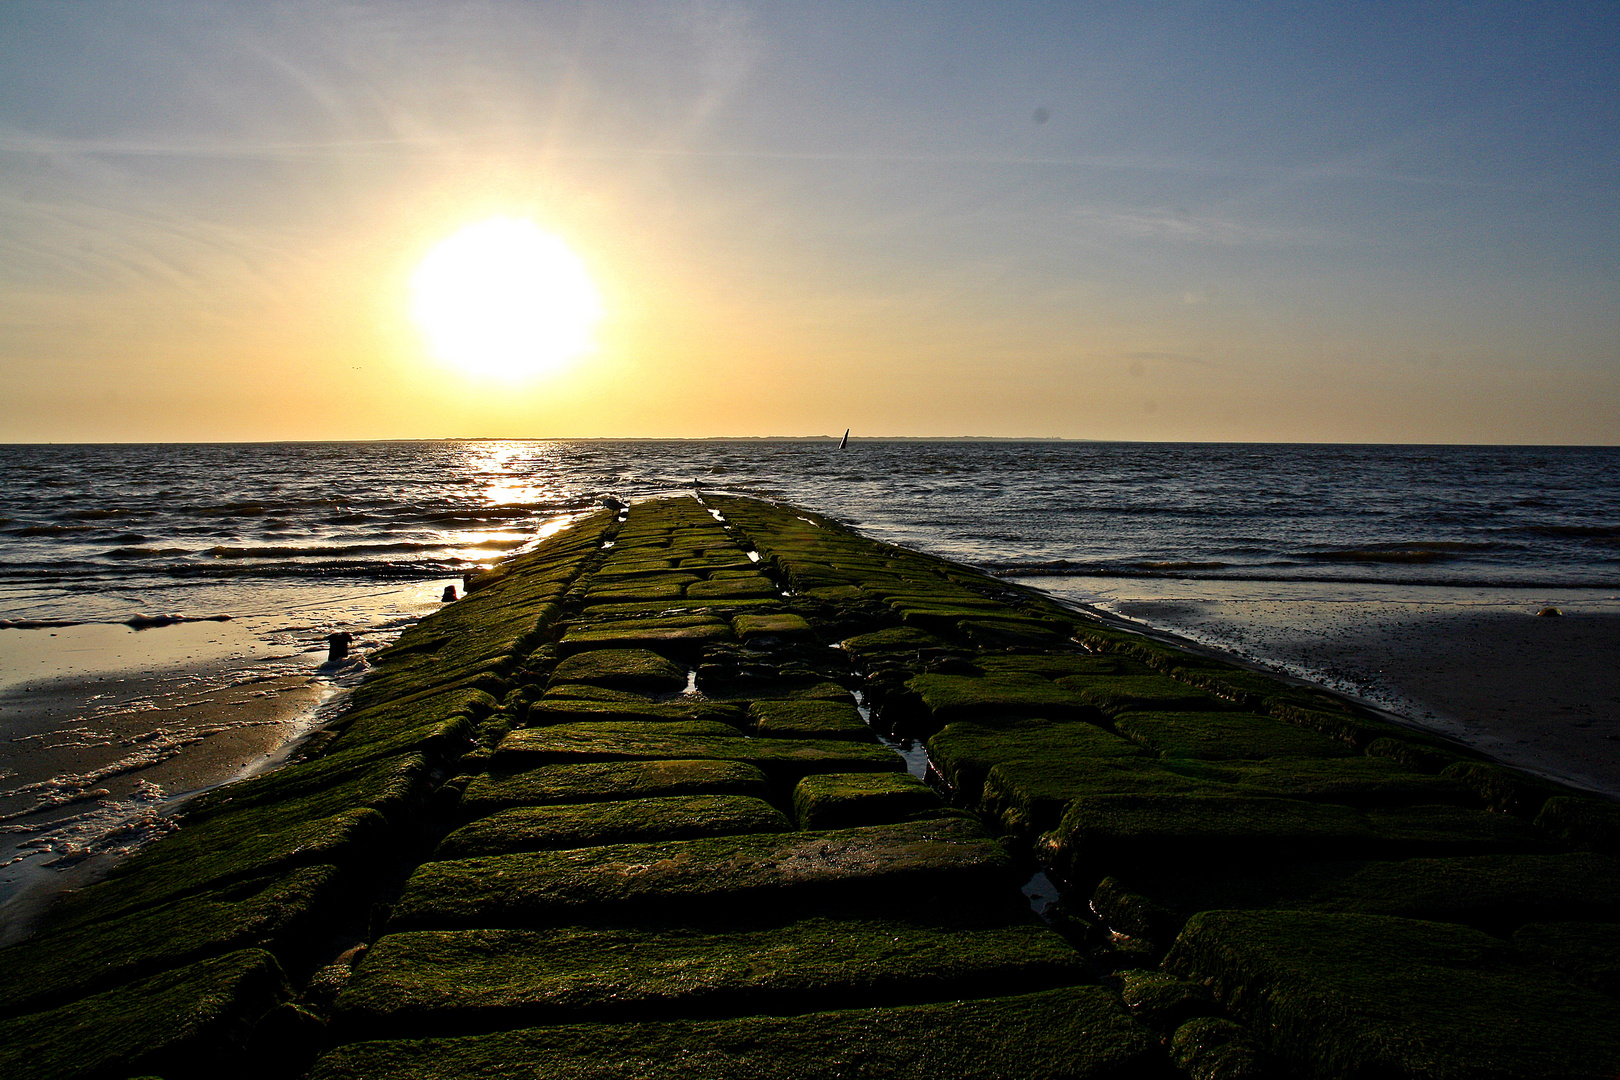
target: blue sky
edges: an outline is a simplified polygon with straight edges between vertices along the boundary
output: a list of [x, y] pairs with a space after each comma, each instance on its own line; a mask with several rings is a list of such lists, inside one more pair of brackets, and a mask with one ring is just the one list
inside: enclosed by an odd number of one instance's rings
[[[1534, 442], [1620, 442], [1620, 291], [1617, 287], [1616, 12], [1611, 4], [225, 4], [10, 3], [0, 17], [0, 440], [782, 434], [811, 433], [1057, 435], [1080, 438]], [[610, 311], [598, 352], [562, 375], [497, 388], [434, 365], [403, 313], [403, 280], [437, 239], [494, 214], [529, 216], [570, 243], [599, 277]]]

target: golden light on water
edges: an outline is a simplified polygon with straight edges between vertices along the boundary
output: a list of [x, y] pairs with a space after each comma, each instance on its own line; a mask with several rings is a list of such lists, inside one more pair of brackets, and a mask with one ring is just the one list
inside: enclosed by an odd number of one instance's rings
[[411, 278], [411, 312], [431, 351], [443, 361], [471, 373], [519, 379], [556, 370], [594, 349], [593, 331], [603, 314], [602, 300], [582, 260], [561, 240], [526, 219], [498, 217], [468, 226], [435, 246]]

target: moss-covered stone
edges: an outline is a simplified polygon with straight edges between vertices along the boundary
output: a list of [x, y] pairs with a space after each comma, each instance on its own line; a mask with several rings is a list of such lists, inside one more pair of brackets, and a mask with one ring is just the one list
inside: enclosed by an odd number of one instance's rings
[[478, 817], [516, 806], [537, 806], [699, 794], [728, 794], [764, 798], [771, 792], [767, 777], [756, 767], [742, 762], [722, 760], [623, 760], [549, 765], [513, 772], [495, 772], [472, 777], [458, 804], [463, 817]]
[[1466, 924], [1503, 936], [1524, 923], [1541, 920], [1620, 919], [1620, 863], [1592, 852], [1551, 855], [1513, 854], [1394, 860], [1304, 862], [1254, 868], [1240, 875], [1187, 875], [1177, 867], [1150, 867], [1138, 873], [1103, 880], [1092, 899], [1092, 908], [1111, 926], [1127, 933], [1168, 941], [1193, 912], [1214, 909], [1289, 909], [1396, 916]]
[[[628, 704], [639, 706], [653, 703], [655, 699], [650, 694], [579, 683], [557, 683], [547, 687], [540, 700], [549, 701], [591, 701]], [[533, 706], [532, 700], [523, 706], [521, 713], [526, 719], [528, 708]]]
[[813, 918], [801, 922], [720, 929], [704, 927], [422, 931], [386, 935], [371, 950], [336, 1005], [336, 1021], [347, 1038], [403, 1036], [512, 1027], [587, 1018], [622, 1020], [700, 1014], [806, 1011], [1033, 991], [1080, 980], [1085, 973], [1079, 955], [1057, 935], [1039, 925], [960, 927], [903, 921]]
[[1611, 1078], [1620, 1055], [1620, 1028], [1613, 1023], [1614, 1000], [1567, 985], [1522, 961], [1505, 943], [1467, 927], [1389, 917], [1298, 912], [1215, 911], [1193, 916], [1166, 961], [1166, 969], [1208, 983], [1237, 1018], [1269, 1035], [1270, 1046], [1293, 1076], [1330, 1078], [1380, 1077]]
[[758, 798], [723, 794], [668, 796], [620, 801], [601, 801], [579, 804], [512, 808], [481, 819], [449, 834], [434, 852], [433, 859], [455, 859], [476, 856], [757, 832], [787, 831], [792, 825], [779, 810]]
[[1537, 826], [1556, 839], [1573, 847], [1620, 855], [1620, 802], [1566, 795], [1547, 798], [1535, 820]]
[[870, 741], [874, 736], [853, 703], [821, 700], [764, 700], [754, 702], [749, 709], [749, 716], [757, 733], [762, 736], [795, 739], [833, 739]]
[[842, 648], [853, 656], [867, 661], [890, 657], [913, 657], [920, 653], [931, 652], [946, 649], [946, 643], [938, 637], [916, 627], [891, 627], [848, 637], [840, 643]]
[[654, 725], [698, 722], [723, 725], [739, 729], [746, 723], [746, 712], [742, 706], [694, 697], [683, 697], [653, 702], [613, 701], [589, 701], [581, 699], [543, 699], [530, 705], [524, 717], [531, 728], [562, 724], [576, 725], [594, 722], [611, 723], [643, 722]]
[[1161, 1059], [1152, 1034], [1129, 1018], [1110, 992], [1094, 985], [999, 998], [774, 1017], [550, 1027], [455, 1039], [370, 1041], [339, 1048], [318, 1062], [312, 1080], [437, 1080], [470, 1076], [499, 1080], [545, 1076], [566, 1080], [630, 1075], [650, 1080], [828, 1080], [840, 1076], [884, 1077], [893, 1080], [989, 1080], [1013, 1076], [1028, 1080], [1121, 1080], [1153, 1074]]
[[920, 910], [936, 893], [956, 902], [989, 896], [1010, 884], [1011, 862], [977, 824], [955, 818], [882, 827], [780, 835], [760, 834], [484, 857], [423, 864], [408, 881], [390, 925], [398, 929], [521, 926], [610, 911], [658, 913], [753, 909], [758, 904], [850, 903], [890, 910]]
[[1504, 766], [1487, 762], [1459, 762], [1444, 769], [1441, 775], [1474, 791], [1483, 803], [1491, 808], [1534, 820], [1549, 797], [1567, 794], [1567, 790], [1557, 785]]
[[693, 598], [747, 599], [775, 597], [779, 595], [779, 588], [767, 578], [757, 574], [739, 573], [739, 576], [713, 576], [708, 580], [689, 586], [686, 594]]
[[[1585, 985], [1620, 999], [1620, 921], [1601, 922], [1568, 922], [1534, 923], [1522, 927], [1513, 934], [1512, 942], [1518, 951], [1530, 960], [1547, 964]], [[1612, 891], [1607, 895], [1611, 900], [1620, 901], [1620, 894]]]
[[1350, 756], [1353, 752], [1344, 744], [1315, 732], [1296, 727], [1272, 717], [1253, 714], [1199, 711], [1185, 712], [1144, 712], [1125, 712], [1114, 717], [1114, 728], [1121, 734], [1169, 759], [1184, 758], [1212, 761], [1236, 759], [1295, 758], [1309, 757], [1330, 758]]
[[1176, 774], [1150, 758], [1125, 756], [1109, 757], [1057, 752], [1048, 755], [997, 762], [985, 773], [977, 809], [1005, 832], [1027, 837], [1056, 828], [1069, 803], [1082, 795], [1142, 793], [1241, 793], [1237, 788]]
[[1126, 711], [1165, 711], [1231, 709], [1231, 704], [1206, 692], [1162, 675], [1143, 674], [1139, 675], [1073, 675], [1057, 678], [1056, 685], [1079, 695], [1082, 700], [1094, 706], [1105, 715], [1111, 716]]
[[[958, 620], [955, 625], [956, 631], [969, 642], [981, 648], [994, 648], [1000, 646], [1054, 646], [1063, 641], [1064, 628], [1048, 620], [1035, 618], [973, 618]], [[908, 612], [906, 617], [911, 620], [916, 613]]]
[[675, 615], [707, 612], [752, 611], [776, 607], [779, 601], [772, 599], [728, 599], [708, 597], [684, 597], [678, 600], [655, 602], [635, 602], [591, 603], [584, 608], [584, 615], [593, 619], [621, 619], [629, 617], [648, 616], [666, 617]]
[[1521, 822], [1503, 815], [1443, 806], [1366, 809], [1280, 798], [1191, 795], [1103, 795], [1081, 797], [1071, 802], [1058, 828], [1042, 836], [1037, 847], [1043, 861], [1071, 880], [1084, 881], [1125, 868], [1164, 865], [1233, 866], [1280, 860], [1382, 858], [1544, 851], [1548, 845]]
[[1219, 1014], [1219, 1008], [1211, 992], [1203, 985], [1161, 971], [1136, 969], [1118, 972], [1122, 1000], [1133, 1016], [1154, 1029], [1164, 1031], [1174, 1030], [1193, 1017]]
[[615, 603], [637, 603], [679, 601], [686, 593], [687, 586], [666, 581], [662, 574], [657, 578], [642, 576], [631, 580], [611, 579], [616, 583], [611, 586], [598, 586], [587, 591], [587, 602], [592, 605]]
[[945, 808], [943, 802], [931, 788], [909, 773], [830, 773], [807, 776], [795, 786], [793, 796], [794, 818], [801, 829], [826, 829], [885, 824], [936, 814]]
[[0, 1015], [37, 1011], [152, 974], [251, 946], [296, 947], [301, 937], [314, 931], [338, 891], [339, 871], [333, 866], [311, 866], [183, 897], [172, 902], [128, 912], [118, 917], [96, 919], [94, 902], [76, 905], [80, 920], [57, 919], [45, 933], [0, 951]]
[[1197, 1017], [1176, 1028], [1171, 1041], [1171, 1060], [1193, 1080], [1262, 1080], [1271, 1075], [1263, 1048], [1251, 1033], [1240, 1025], [1220, 1017]]
[[501, 743], [494, 758], [504, 769], [547, 762], [669, 759], [674, 760], [718, 759], [747, 762], [775, 776], [795, 778], [817, 772], [899, 771], [905, 762], [885, 747], [841, 741], [751, 738], [725, 734], [687, 724], [595, 724], [562, 724], [513, 732]]
[[975, 662], [987, 675], [1008, 676], [1035, 676], [1056, 680], [1073, 676], [1089, 677], [1102, 676], [1139, 676], [1152, 674], [1152, 670], [1147, 666], [1123, 657], [1071, 652], [1027, 652], [1001, 655], [990, 654], [978, 657]]
[[1272, 795], [1361, 806], [1442, 804], [1478, 806], [1471, 792], [1454, 781], [1415, 770], [1388, 759], [1361, 757], [1336, 758], [1280, 757], [1257, 761], [1176, 759], [1160, 761], [1163, 768], [1178, 775], [1212, 784], [1230, 785], [1236, 793]]
[[1049, 720], [1072, 719], [1099, 721], [1101, 713], [1074, 693], [1038, 676], [1015, 676], [979, 677], [945, 674], [921, 674], [909, 680], [906, 686], [920, 696], [938, 726], [963, 721], [991, 723], [1037, 718]]
[[243, 950], [158, 974], [50, 1010], [0, 1021], [0, 1074], [12, 1080], [84, 1080], [152, 1073], [178, 1080], [197, 1080], [246, 1070], [243, 1051], [255, 1020], [288, 995], [287, 983], [274, 957], [260, 950]]
[[1088, 764], [1094, 759], [1145, 757], [1145, 752], [1134, 744], [1090, 723], [1031, 720], [991, 725], [969, 722], [952, 723], [932, 736], [927, 743], [930, 761], [963, 803], [978, 803], [985, 777], [992, 767], [1004, 761], [1040, 761], [1059, 771], [1068, 760]]
[[[559, 643], [559, 651], [565, 655], [585, 649], [604, 648], [643, 648], [678, 657], [688, 657], [698, 654], [708, 644], [732, 640], [733, 636], [728, 624], [709, 621], [705, 620], [684, 626], [625, 626], [622, 621], [615, 621], [611, 627], [596, 623], [582, 623], [570, 628]], [[648, 620], [652, 622], [663, 622], [667, 620]]]
[[221, 814], [189, 829], [184, 828], [115, 867], [107, 879], [63, 898], [52, 912], [53, 927], [114, 918], [194, 894], [276, 874], [299, 866], [348, 865], [385, 854], [390, 833], [386, 820], [376, 810], [360, 809], [313, 820], [299, 820], [296, 809], [283, 811], [275, 807], [260, 807], [232, 815]]
[[1459, 754], [1411, 739], [1392, 737], [1380, 737], [1367, 744], [1364, 752], [1371, 757], [1389, 759], [1416, 770], [1434, 773], [1439, 773], [1462, 758]]
[[801, 616], [789, 613], [774, 614], [747, 614], [733, 617], [732, 626], [736, 636], [745, 641], [760, 637], [798, 637], [810, 635], [813, 631], [808, 622]]
[[655, 651], [638, 648], [601, 648], [575, 653], [559, 661], [553, 671], [550, 684], [583, 683], [618, 689], [644, 692], [679, 691], [687, 685], [686, 672]]

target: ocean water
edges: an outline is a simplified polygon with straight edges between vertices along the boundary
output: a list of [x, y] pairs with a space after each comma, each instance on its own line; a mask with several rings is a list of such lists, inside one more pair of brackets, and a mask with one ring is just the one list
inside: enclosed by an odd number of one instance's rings
[[192, 614], [252, 605], [282, 582], [360, 584], [452, 577], [518, 549], [610, 495], [623, 498], [702, 487], [793, 500], [852, 523], [872, 535], [1018, 575], [1612, 589], [1620, 582], [1620, 450], [1612, 448], [1265, 445], [966, 441], [856, 441], [844, 452], [820, 440], [719, 440], [43, 446], [0, 446], [0, 616], [15, 622], [107, 620], [169, 608]]
[[[845, 521], [867, 535], [963, 561], [1294, 675], [1315, 679], [1417, 720], [1446, 721], [1413, 685], [1384, 686], [1379, 653], [1324, 647], [1354, 625], [1374, 633], [1389, 612], [1528, 611], [1547, 603], [1573, 611], [1620, 612], [1620, 448], [1157, 444], [1059, 442], [854, 440], [841, 452], [831, 440], [493, 441], [0, 447], [0, 718], [0, 826], [20, 836], [15, 861], [68, 860], [106, 849], [109, 835], [177, 791], [152, 785], [152, 764], [233, 737], [229, 721], [188, 728], [175, 697], [311, 678], [336, 688], [363, 675], [364, 657], [436, 605], [439, 592], [467, 571], [521, 550], [612, 497], [626, 499], [698, 489], [789, 500]], [[326, 669], [324, 636], [339, 629], [357, 635], [356, 662]], [[108, 677], [114, 665], [129, 688], [72, 694]], [[22, 751], [43, 740], [65, 751], [29, 764]], [[123, 661], [111, 662], [104, 635], [122, 635]], [[33, 704], [54, 687], [59, 708], [49, 715]]]

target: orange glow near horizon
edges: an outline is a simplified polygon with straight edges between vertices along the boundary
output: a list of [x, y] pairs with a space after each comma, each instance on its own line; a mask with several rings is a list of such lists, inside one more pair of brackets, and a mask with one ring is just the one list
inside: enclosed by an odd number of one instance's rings
[[466, 227], [431, 249], [411, 278], [411, 314], [433, 353], [442, 361], [465, 372], [515, 381], [558, 370], [595, 349], [594, 330], [604, 313], [602, 299], [583, 261], [559, 238], [524, 218], [496, 217]]

